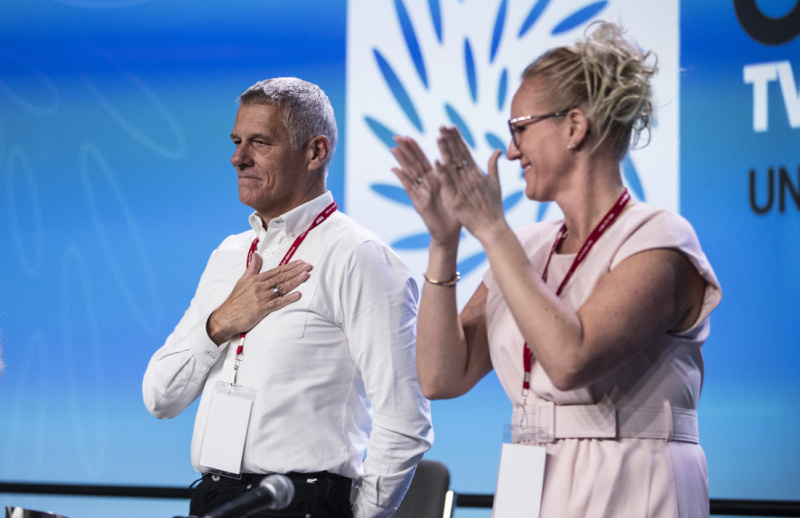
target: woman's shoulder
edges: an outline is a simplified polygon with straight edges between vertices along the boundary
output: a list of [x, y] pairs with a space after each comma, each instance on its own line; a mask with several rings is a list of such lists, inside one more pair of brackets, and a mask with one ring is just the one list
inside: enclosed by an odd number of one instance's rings
[[612, 233], [616, 233], [616, 240], [609, 240], [615, 243], [607, 243], [614, 248], [610, 268], [612, 269], [629, 257], [640, 252], [656, 249], [671, 249], [679, 251], [688, 257], [701, 273], [708, 272], [708, 279], [714, 279], [713, 271], [703, 251], [695, 230], [686, 218], [670, 210], [653, 208], [643, 203], [637, 203], [628, 210], [623, 218], [612, 226]]
[[666, 209], [654, 208], [642, 202], [636, 202], [627, 212], [620, 222], [618, 229], [623, 235], [626, 242], [630, 240], [643, 245], [652, 245], [649, 247], [690, 248], [700, 247], [696, 234], [691, 224], [682, 215]]

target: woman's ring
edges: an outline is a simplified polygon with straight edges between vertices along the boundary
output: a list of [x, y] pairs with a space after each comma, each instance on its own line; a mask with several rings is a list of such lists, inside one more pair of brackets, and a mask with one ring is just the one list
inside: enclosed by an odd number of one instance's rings
[[422, 178], [420, 177], [418, 178], [417, 178], [413, 184], [414, 189], [415, 188], [419, 188], [423, 183]]
[[460, 164], [456, 165], [457, 172], [458, 171], [460, 171], [468, 165], [467, 161], [465, 160], [463, 160]]
[[277, 298], [282, 296], [282, 295], [279, 290], [277, 285], [275, 285], [272, 289]]

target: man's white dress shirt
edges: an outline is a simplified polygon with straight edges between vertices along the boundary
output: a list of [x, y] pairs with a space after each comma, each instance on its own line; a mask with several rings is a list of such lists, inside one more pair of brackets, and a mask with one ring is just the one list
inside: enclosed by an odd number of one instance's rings
[[[237, 384], [257, 389], [247, 431], [242, 468], [243, 473], [315, 472], [324, 470], [355, 479], [359, 488], [354, 504], [355, 517], [391, 516], [405, 493], [416, 465], [433, 441], [429, 402], [421, 395], [415, 369], [415, 334], [418, 288], [409, 270], [399, 257], [372, 233], [337, 211], [307, 235], [292, 259], [302, 259], [313, 266], [309, 279], [296, 289], [302, 293], [301, 299], [267, 316], [247, 334], [242, 361], [238, 371]], [[192, 441], [192, 464], [200, 472], [199, 458], [211, 397], [217, 380], [231, 381], [236, 340], [217, 347], [207, 334], [206, 323], [210, 314], [223, 303], [244, 271], [247, 253], [255, 237], [259, 239], [257, 252], [263, 259], [262, 272], [277, 266], [293, 242], [333, 200], [329, 191], [321, 196], [268, 222], [266, 230], [255, 213], [249, 218], [253, 230], [229, 237], [212, 253], [191, 304], [164, 346], [153, 355], [143, 379], [143, 397], [148, 410], [158, 418], [173, 418], [201, 395]]]

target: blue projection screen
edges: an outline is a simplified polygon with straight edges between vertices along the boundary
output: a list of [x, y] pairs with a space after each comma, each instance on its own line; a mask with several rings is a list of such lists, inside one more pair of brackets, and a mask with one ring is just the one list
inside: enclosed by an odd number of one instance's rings
[[[328, 93], [337, 114], [341, 140], [327, 182], [341, 208], [395, 247], [421, 279], [428, 237], [391, 172], [390, 136], [395, 133], [415, 136], [434, 154], [437, 127], [453, 124], [469, 137], [479, 164], [507, 144], [508, 105], [523, 67], [547, 47], [574, 42], [593, 19], [620, 20], [643, 46], [658, 51], [661, 70], [655, 87], [660, 108], [651, 146], [631, 153], [622, 164], [625, 180], [637, 199], [681, 212], [694, 226], [723, 286], [723, 302], [712, 315], [712, 335], [704, 347], [706, 378], [699, 410], [701, 441], [707, 454], [711, 498], [800, 499], [800, 341], [800, 50], [799, 27], [764, 35], [733, 7], [750, 4], [775, 23], [792, 10], [795, 0], [720, 2], [605, 0], [375, 0], [199, 2], [190, 5], [168, 0], [56, 0], [4, 4], [0, 18], [0, 341], [5, 370], [0, 377], [0, 482], [187, 486], [197, 478], [188, 457], [195, 406], [173, 420], [159, 421], [149, 415], [141, 402], [141, 379], [151, 354], [161, 345], [187, 307], [209, 255], [225, 236], [246, 229], [249, 209], [239, 204], [229, 141], [238, 94], [261, 78], [292, 75], [317, 83]], [[493, 373], [462, 399], [433, 402], [436, 442], [427, 457], [448, 464], [457, 493], [492, 493], [510, 406]], [[173, 516], [187, 513], [187, 502], [1, 494], [0, 504], [55, 511], [76, 518]], [[508, 219], [515, 225], [558, 217], [557, 207], [524, 200], [517, 163], [503, 163], [501, 172]], [[459, 299], [463, 305], [488, 265], [475, 239], [466, 235], [461, 249]], [[457, 509], [458, 517], [489, 513]]]

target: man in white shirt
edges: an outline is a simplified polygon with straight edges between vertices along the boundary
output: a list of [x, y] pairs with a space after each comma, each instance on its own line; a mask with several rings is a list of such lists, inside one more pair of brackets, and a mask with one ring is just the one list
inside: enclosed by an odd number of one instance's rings
[[[276, 78], [257, 83], [242, 94], [231, 138], [236, 147], [231, 161], [237, 172], [240, 201], [255, 210], [249, 219], [252, 230], [229, 237], [212, 253], [189, 308], [163, 347], [153, 355], [143, 379], [143, 397], [148, 410], [158, 418], [173, 418], [200, 396], [192, 442], [192, 466], [204, 474], [193, 495], [190, 512], [198, 517], [236, 498], [271, 473], [287, 473], [295, 485], [295, 499], [285, 512], [305, 516], [390, 517], [406, 492], [416, 465], [433, 441], [429, 403], [420, 392], [415, 370], [415, 329], [418, 288], [405, 263], [376, 236], [338, 211], [326, 184], [326, 173], [337, 142], [336, 122], [328, 98], [316, 85], [294, 78]], [[284, 516], [278, 511], [253, 516]]]

